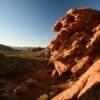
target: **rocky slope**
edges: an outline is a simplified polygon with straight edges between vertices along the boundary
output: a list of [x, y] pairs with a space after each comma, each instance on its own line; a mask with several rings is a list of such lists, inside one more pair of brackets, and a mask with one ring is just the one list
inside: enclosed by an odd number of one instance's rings
[[[65, 16], [60, 19], [54, 24], [53, 29], [55, 33], [56, 31], [56, 36], [53, 40], [49, 45], [48, 48], [51, 54], [50, 58], [50, 62], [52, 62], [53, 63], [55, 68], [53, 72], [52, 71], [52, 76], [58, 75], [59, 76], [63, 75], [65, 73], [71, 72], [71, 76], [75, 77], [78, 76], [78, 80], [74, 82], [72, 86], [55, 97], [54, 96], [53, 100], [73, 100], [77, 99], [82, 100], [90, 100], [90, 97], [92, 96], [92, 98], [91, 100], [100, 100], [100, 96], [96, 97], [98, 96], [96, 94], [100, 95], [99, 90], [100, 92], [100, 11], [88, 8], [79, 8], [75, 9], [71, 9], [67, 12]], [[95, 89], [89, 93], [87, 91], [93, 87], [99, 87], [98, 89], [99, 89], [97, 92], [96, 89]], [[96, 93], [95, 95], [89, 95], [92, 94]], [[84, 96], [85, 92], [87, 94]]]

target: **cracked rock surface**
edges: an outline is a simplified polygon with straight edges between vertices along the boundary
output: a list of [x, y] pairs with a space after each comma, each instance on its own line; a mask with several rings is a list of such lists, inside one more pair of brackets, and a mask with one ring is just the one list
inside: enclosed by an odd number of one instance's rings
[[[100, 91], [100, 11], [97, 11], [98, 10], [90, 9], [90, 8], [77, 8], [77, 9], [71, 9], [65, 14], [66, 15], [58, 20], [57, 20], [57, 22], [54, 24], [53, 29], [54, 32], [56, 32], [56, 36], [49, 45], [48, 48], [50, 52], [52, 54], [50, 55], [50, 62], [52, 62], [54, 65], [54, 71], [52, 72], [52, 76], [55, 76], [55, 74], [58, 74], [59, 77], [70, 70], [73, 76], [78, 75], [79, 76], [79, 80], [76, 81], [70, 88], [57, 95], [57, 96], [52, 99], [52, 100], [75, 100], [75, 99], [78, 99], [81, 100], [81, 99], [83, 100], [81, 97], [83, 96], [84, 100], [90, 100], [90, 99], [86, 99], [85, 98], [83, 95], [90, 89], [92, 88], [92, 86], [96, 87], [98, 86]], [[100, 96], [97, 98], [94, 96], [94, 99], [91, 99], [91, 100], [100, 100]], [[94, 86], [95, 84], [99, 84], [99, 85]], [[96, 91], [94, 91], [92, 93]]]

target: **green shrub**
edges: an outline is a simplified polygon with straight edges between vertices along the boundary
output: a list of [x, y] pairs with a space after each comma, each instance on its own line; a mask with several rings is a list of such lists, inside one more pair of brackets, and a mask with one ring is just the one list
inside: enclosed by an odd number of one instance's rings
[[46, 94], [44, 94], [40, 96], [37, 100], [48, 100], [49, 98], [50, 97]]

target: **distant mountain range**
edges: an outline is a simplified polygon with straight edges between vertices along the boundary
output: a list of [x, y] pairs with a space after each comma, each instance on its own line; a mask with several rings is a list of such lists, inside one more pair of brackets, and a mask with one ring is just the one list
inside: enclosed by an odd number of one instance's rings
[[20, 50], [25, 50], [32, 49], [32, 47], [12, 47], [13, 49]]
[[1, 44], [0, 45], [0, 51], [7, 51], [11, 52], [18, 51], [26, 50], [39, 51], [44, 50], [46, 48], [38, 47], [14, 47], [8, 46]]
[[8, 46], [1, 44], [0, 45], [0, 51], [13, 51], [11, 52], [15, 51], [19, 51], [15, 49], [9, 46]]
[[46, 49], [42, 47], [13, 47], [14, 49], [19, 50], [27, 50], [40, 51]]

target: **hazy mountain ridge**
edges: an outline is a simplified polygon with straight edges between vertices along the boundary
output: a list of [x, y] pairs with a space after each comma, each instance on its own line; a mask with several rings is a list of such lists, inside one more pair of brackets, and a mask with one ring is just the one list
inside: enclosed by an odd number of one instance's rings
[[46, 49], [42, 47], [13, 47], [14, 49], [19, 50], [27, 50], [40, 51]]
[[19, 50], [12, 48], [12, 47], [1, 44], [0, 45], [0, 51], [12, 51], [10, 52], [15, 51], [19, 51]]
[[38, 51], [44, 50], [46, 48], [40, 47], [15, 47], [9, 46], [2, 44], [0, 44], [0, 51], [11, 51], [9, 52], [16, 51], [21, 51], [25, 50]]

